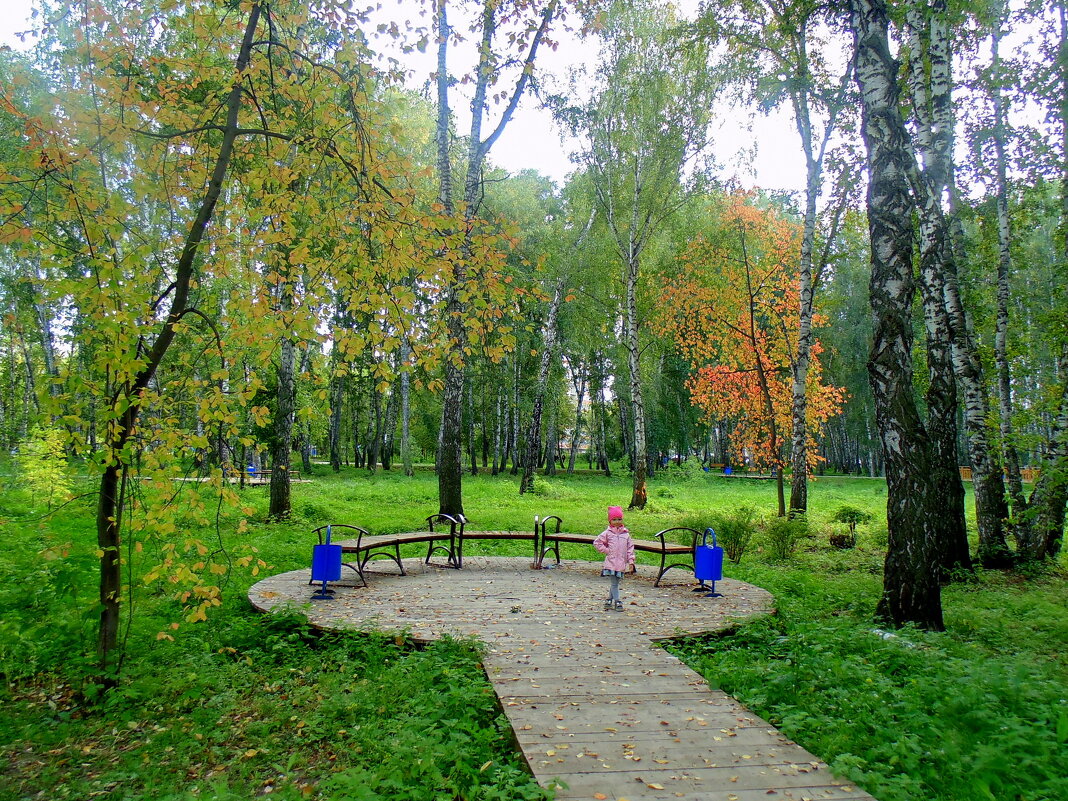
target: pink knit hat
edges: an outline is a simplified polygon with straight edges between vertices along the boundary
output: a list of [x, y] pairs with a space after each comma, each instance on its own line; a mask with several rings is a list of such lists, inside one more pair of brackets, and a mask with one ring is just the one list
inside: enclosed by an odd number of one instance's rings
[[617, 518], [622, 520], [623, 516], [623, 512], [621, 506], [609, 506], [607, 512], [609, 521]]

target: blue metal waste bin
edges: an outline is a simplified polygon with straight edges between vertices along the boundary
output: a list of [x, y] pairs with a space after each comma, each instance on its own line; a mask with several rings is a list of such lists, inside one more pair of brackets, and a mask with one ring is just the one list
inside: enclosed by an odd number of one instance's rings
[[327, 588], [327, 583], [339, 581], [341, 576], [342, 558], [342, 546], [330, 543], [331, 533], [329, 525], [326, 532], [326, 543], [313, 546], [311, 582], [322, 582], [321, 589], [312, 597], [318, 599], [329, 599], [333, 592]]
[[[715, 582], [723, 579], [723, 572], [724, 550], [717, 545], [715, 531], [710, 527], [705, 530], [701, 543], [695, 547], [694, 561], [695, 567], [695, 576], [699, 582], [698, 592], [708, 588], [703, 585], [707, 581], [712, 582], [711, 590], [705, 597], [721, 597], [715, 590]], [[711, 535], [712, 543], [708, 544], [709, 535]]]

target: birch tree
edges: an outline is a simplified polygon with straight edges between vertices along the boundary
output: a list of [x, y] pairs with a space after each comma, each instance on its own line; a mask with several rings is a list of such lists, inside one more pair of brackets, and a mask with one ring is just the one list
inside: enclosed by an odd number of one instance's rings
[[871, 255], [870, 298], [873, 316], [874, 334], [868, 366], [887, 478], [887, 516], [889, 535], [883, 590], [876, 615], [893, 626], [911, 623], [932, 630], [943, 630], [936, 534], [929, 523], [938, 513], [930, 483], [931, 447], [913, 397], [911, 308], [915, 291], [913, 272], [913, 204], [908, 180], [912, 159], [909, 136], [899, 112], [898, 66], [889, 48], [887, 8], [883, 0], [849, 0], [850, 26], [854, 35], [855, 72], [862, 99], [862, 132], [868, 156], [868, 190], [867, 201]]
[[[463, 514], [462, 491], [462, 419], [465, 367], [469, 338], [464, 319], [470, 283], [478, 277], [471, 272], [471, 233], [481, 205], [484, 166], [489, 152], [511, 120], [531, 81], [537, 56], [560, 9], [559, 0], [542, 3], [502, 3], [495, 0], [484, 0], [472, 32], [477, 37], [476, 64], [472, 78], [471, 123], [467, 141], [459, 239], [454, 243], [456, 229], [445, 223], [441, 254], [448, 259], [452, 278], [447, 284], [444, 312], [450, 351], [444, 365], [442, 429], [437, 464], [440, 514]], [[435, 27], [437, 39], [437, 68], [435, 77], [438, 105], [436, 136], [440, 205], [447, 216], [456, 212], [450, 149], [451, 107], [449, 97], [450, 82], [448, 49], [456, 34], [449, 23], [447, 0], [435, 0]], [[494, 125], [487, 118], [491, 90], [507, 77], [512, 55], [496, 48], [505, 36], [520, 55], [520, 70], [512, 89], [502, 91], [506, 102]]]
[[706, 150], [710, 107], [715, 88], [706, 67], [707, 55], [703, 47], [681, 48], [669, 33], [679, 22], [671, 8], [637, 0], [619, 0], [611, 5], [599, 34], [602, 50], [601, 66], [597, 69], [595, 94], [582, 109], [572, 108], [564, 112], [576, 132], [586, 138], [581, 158], [592, 185], [599, 215], [608, 231], [621, 268], [623, 322], [622, 337], [626, 355], [633, 441], [633, 489], [630, 508], [644, 508], [647, 496], [648, 455], [641, 361], [639, 290], [643, 255], [663, 223], [688, 200], [687, 183], [694, 178], [695, 162]]

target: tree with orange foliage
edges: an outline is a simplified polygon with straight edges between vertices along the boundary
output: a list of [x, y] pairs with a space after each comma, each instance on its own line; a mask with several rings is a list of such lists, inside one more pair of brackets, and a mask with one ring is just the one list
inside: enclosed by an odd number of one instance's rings
[[[799, 329], [797, 280], [800, 227], [750, 193], [736, 192], [714, 200], [708, 210], [714, 222], [708, 232], [693, 241], [679, 259], [679, 269], [666, 279], [660, 298], [661, 313], [657, 318], [661, 332], [672, 337], [678, 350], [694, 368], [687, 385], [693, 401], [709, 419], [731, 419], [736, 425], [732, 446], [738, 459], [748, 454], [757, 465], [776, 471], [779, 516], [785, 516], [783, 431], [790, 432], [792, 403], [792, 367]], [[844, 397], [843, 389], [823, 386], [819, 342], [814, 340], [808, 383], [808, 426], [810, 443], [824, 422], [839, 411]], [[817, 460], [814, 447], [809, 447], [809, 466]]]

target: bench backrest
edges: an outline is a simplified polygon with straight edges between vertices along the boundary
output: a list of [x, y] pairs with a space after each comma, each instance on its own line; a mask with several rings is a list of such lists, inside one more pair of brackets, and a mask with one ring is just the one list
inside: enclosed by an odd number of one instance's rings
[[448, 524], [450, 536], [458, 533], [462, 534], [464, 527], [467, 522], [466, 518], [461, 514], [454, 516], [442, 513], [435, 513], [426, 518], [428, 530], [432, 532], [435, 531], [435, 524]]
[[[324, 544], [327, 529], [331, 529], [331, 540], [348, 538], [352, 536], [352, 532], [356, 532], [357, 548], [364, 535], [371, 536], [367, 530], [355, 525], [345, 524], [329, 524], [318, 527], [314, 531], [318, 538], [319, 544]], [[338, 536], [339, 529], [341, 536]]]

